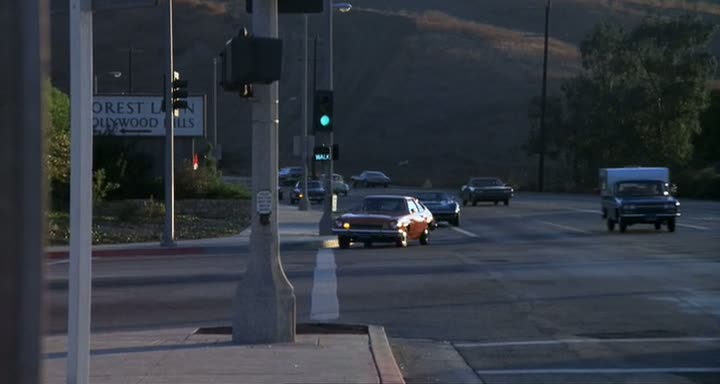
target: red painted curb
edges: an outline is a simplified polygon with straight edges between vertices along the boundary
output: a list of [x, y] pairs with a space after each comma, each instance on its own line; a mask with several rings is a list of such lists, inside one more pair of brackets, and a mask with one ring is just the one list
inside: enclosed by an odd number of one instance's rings
[[[148, 256], [168, 256], [181, 255], [204, 254], [206, 249], [199, 247], [185, 247], [183, 248], [153, 248], [119, 249], [97, 250], [92, 250], [92, 257], [100, 258], [109, 257], [125, 257]], [[65, 251], [57, 251], [55, 252], [46, 252], [46, 258], [53, 260], [61, 260], [69, 258], [69, 252]]]
[[379, 378], [380, 384], [405, 384], [405, 381], [395, 359], [385, 332], [384, 327], [380, 326], [368, 325], [368, 334], [370, 342], [370, 349], [375, 363]]

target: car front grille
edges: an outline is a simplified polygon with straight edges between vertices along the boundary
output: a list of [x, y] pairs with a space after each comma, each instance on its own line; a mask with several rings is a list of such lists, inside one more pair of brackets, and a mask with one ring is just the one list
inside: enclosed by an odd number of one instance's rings
[[373, 230], [376, 230], [383, 229], [383, 225], [379, 224], [351, 224], [351, 229]]

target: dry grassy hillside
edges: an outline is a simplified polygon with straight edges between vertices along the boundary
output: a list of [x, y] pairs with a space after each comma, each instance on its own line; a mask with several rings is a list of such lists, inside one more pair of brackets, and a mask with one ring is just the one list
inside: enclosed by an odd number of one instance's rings
[[[355, 0], [352, 12], [335, 17], [336, 142], [341, 144], [342, 159], [336, 165], [339, 171], [348, 176], [365, 168], [383, 169], [396, 179], [417, 184], [428, 177], [435, 183], [458, 183], [469, 175], [497, 174], [523, 184], [535, 177], [535, 159], [528, 158], [521, 148], [530, 127], [526, 118], [528, 100], [540, 92], [544, 0]], [[561, 79], [579, 70], [577, 44], [595, 23], [608, 19], [631, 25], [648, 13], [695, 12], [720, 20], [720, 4], [708, 1], [652, 0], [554, 0], [551, 31], [549, 85], [556, 89]], [[250, 25], [243, 1], [175, 0], [176, 66], [189, 81], [191, 92], [211, 93], [212, 58], [240, 25]], [[126, 54], [119, 50], [133, 44], [144, 52], [136, 55], [134, 70], [136, 92], [157, 92], [162, 81], [162, 34], [161, 9], [145, 9], [111, 13], [97, 12], [95, 18], [95, 71], [127, 70]], [[302, 71], [302, 17], [287, 15], [280, 18], [281, 35], [285, 40], [284, 78], [281, 85], [280, 165], [297, 164], [291, 152], [292, 136], [301, 132], [300, 102]], [[219, 106], [219, 136], [224, 152], [223, 167], [239, 173], [249, 172], [250, 136], [248, 106], [234, 95], [222, 95]], [[63, 88], [67, 88], [67, 14], [61, 10], [66, 1], [53, 1], [53, 81]], [[126, 90], [127, 78], [116, 79], [104, 78], [100, 90], [118, 92]], [[311, 16], [311, 35], [324, 30], [322, 17]], [[324, 38], [320, 43], [320, 53], [324, 52]], [[716, 43], [713, 50], [720, 53], [720, 45]], [[407, 167], [397, 165], [408, 159]]]

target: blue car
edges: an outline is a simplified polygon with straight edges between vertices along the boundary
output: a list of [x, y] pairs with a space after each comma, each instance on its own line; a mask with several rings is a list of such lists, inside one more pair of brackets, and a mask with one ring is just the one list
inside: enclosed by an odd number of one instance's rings
[[416, 196], [431, 212], [436, 221], [446, 221], [455, 226], [460, 226], [460, 205], [453, 196], [446, 192], [432, 191], [416, 193]]

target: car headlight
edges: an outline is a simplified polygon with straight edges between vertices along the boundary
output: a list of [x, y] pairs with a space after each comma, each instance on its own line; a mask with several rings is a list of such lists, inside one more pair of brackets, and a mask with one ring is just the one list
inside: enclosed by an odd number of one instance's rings
[[676, 201], [675, 204], [676, 207], [679, 207], [680, 206], [680, 202], [678, 201]]
[[397, 224], [398, 224], [396, 220], [389, 221], [391, 222], [386, 223], [386, 227], [389, 229], [393, 229], [397, 228]]

